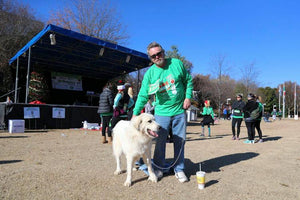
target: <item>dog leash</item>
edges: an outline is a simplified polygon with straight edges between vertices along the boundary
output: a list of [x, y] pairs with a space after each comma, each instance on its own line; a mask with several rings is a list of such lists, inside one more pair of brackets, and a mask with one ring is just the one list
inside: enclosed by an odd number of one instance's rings
[[186, 140], [182, 139], [182, 143], [180, 151], [175, 161], [168, 167], [162, 167], [155, 164], [153, 160], [152, 162], [153, 166], [154, 166], [159, 169], [164, 170], [168, 170], [172, 168], [177, 162], [182, 152], [184, 143], [185, 141]]

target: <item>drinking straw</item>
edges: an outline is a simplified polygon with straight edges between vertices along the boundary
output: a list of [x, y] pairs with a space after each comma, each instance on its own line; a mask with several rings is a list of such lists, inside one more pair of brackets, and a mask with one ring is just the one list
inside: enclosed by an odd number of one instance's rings
[[199, 165], [200, 170], [201, 172], [201, 162]]

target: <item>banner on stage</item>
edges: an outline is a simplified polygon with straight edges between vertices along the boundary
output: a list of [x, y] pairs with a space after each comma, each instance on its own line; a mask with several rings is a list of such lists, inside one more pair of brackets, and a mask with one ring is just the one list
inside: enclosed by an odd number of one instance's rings
[[71, 90], [78, 91], [82, 91], [82, 77], [79, 75], [68, 74], [64, 73], [56, 72], [52, 72], [51, 75], [52, 82], [52, 86], [54, 89]]

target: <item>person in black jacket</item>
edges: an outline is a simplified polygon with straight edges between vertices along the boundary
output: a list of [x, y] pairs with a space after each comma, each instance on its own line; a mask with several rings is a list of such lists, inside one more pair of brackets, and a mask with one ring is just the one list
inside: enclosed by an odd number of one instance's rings
[[[102, 126], [102, 144], [107, 143], [106, 138], [106, 128], [110, 127], [109, 126], [109, 123], [112, 117], [113, 113], [113, 102], [114, 104], [112, 92], [110, 89], [110, 84], [108, 83], [106, 83], [101, 94], [100, 95], [99, 100], [99, 104], [98, 111], [97, 111], [100, 115]], [[108, 138], [108, 141], [111, 142], [112, 140], [111, 132], [109, 130], [107, 134]]]
[[[233, 137], [231, 138], [234, 140], [239, 140], [240, 130], [241, 124], [243, 120], [243, 108], [245, 107], [245, 103], [242, 100], [242, 94], [237, 94], [236, 96], [237, 100], [232, 104], [232, 133]], [[237, 126], [237, 134], [235, 134], [235, 126]]]
[[256, 102], [258, 102], [260, 110], [259, 108], [259, 115], [255, 123], [255, 127], [258, 133], [259, 138], [260, 139], [256, 142], [261, 143], [263, 142], [262, 133], [260, 126], [261, 120], [262, 119], [263, 105], [261, 102], [262, 101], [260, 96], [256, 96]]
[[254, 94], [250, 93], [248, 95], [248, 101], [245, 106], [243, 110], [244, 112], [244, 117], [247, 129], [248, 135], [248, 140], [244, 141], [244, 143], [250, 144], [254, 144], [255, 130], [255, 125], [256, 119], [255, 119], [251, 117], [251, 113], [258, 108], [259, 104], [256, 102], [256, 98]]

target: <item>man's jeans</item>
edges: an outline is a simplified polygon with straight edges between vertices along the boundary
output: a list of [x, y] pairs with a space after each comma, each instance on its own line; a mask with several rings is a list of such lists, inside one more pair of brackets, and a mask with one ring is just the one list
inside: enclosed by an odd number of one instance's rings
[[175, 162], [172, 166], [174, 165], [174, 172], [176, 173], [184, 170], [184, 148], [186, 136], [186, 115], [187, 114], [183, 113], [178, 115], [170, 117], [165, 116], [161, 116], [155, 115], [155, 121], [161, 125], [161, 128], [158, 133], [158, 138], [156, 138], [156, 142], [153, 160], [154, 164], [153, 166], [155, 170], [160, 170], [165, 172], [167, 168], [165, 168], [166, 164], [165, 162], [166, 142], [170, 129], [172, 129], [173, 134], [174, 150], [174, 161], [172, 162]]

